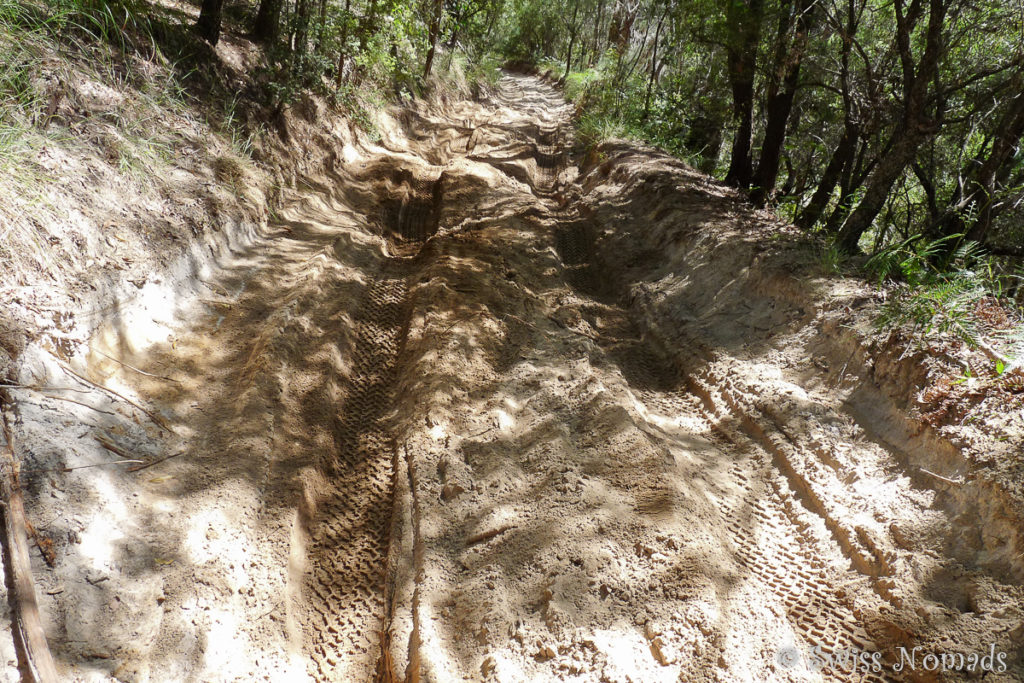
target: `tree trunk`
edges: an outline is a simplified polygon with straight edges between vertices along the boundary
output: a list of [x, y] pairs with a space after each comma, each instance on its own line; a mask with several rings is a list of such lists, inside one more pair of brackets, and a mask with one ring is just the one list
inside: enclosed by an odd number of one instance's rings
[[642, 118], [646, 121], [649, 115], [650, 102], [654, 83], [658, 72], [658, 50], [661, 32], [665, 18], [667, 17], [668, 9], [667, 6], [659, 20], [653, 44], [651, 60], [651, 68], [645, 95]]
[[301, 66], [307, 52], [310, 20], [313, 0], [297, 0], [295, 10], [295, 26], [292, 38], [292, 43], [293, 59], [292, 64], [293, 68]]
[[280, 17], [283, 5], [283, 0], [261, 0], [253, 26], [252, 34], [255, 40], [267, 44], [273, 44], [279, 37]]
[[565, 71], [563, 82], [567, 78], [571, 70], [572, 55], [578, 32], [577, 20], [580, 2], [580, 0], [576, 0], [570, 26], [570, 39], [567, 52]]
[[323, 44], [327, 23], [327, 0], [319, 0], [318, 13], [318, 18], [316, 30], [316, 38], [314, 46], [314, 54], [322, 54]]
[[378, 6], [378, 0], [371, 0], [369, 9], [360, 22], [359, 27], [359, 53], [365, 52], [368, 42], [369, 35], [375, 31], [377, 18]]
[[944, 0], [930, 0], [928, 24], [924, 51], [919, 63], [915, 65], [911, 45], [914, 26], [918, 19], [917, 4], [913, 4], [908, 14], [903, 13], [903, 0], [895, 0], [893, 4], [897, 26], [896, 37], [903, 73], [903, 117], [890, 139], [890, 149], [884, 158], [880, 159], [869, 179], [865, 194], [856, 208], [847, 218], [837, 236], [837, 244], [843, 252], [857, 253], [860, 238], [878, 216], [894, 183], [913, 160], [920, 145], [938, 132], [940, 121], [929, 121], [926, 110], [929, 90], [938, 75], [938, 68], [943, 48], [942, 36], [947, 8]]
[[[986, 235], [997, 212], [993, 211], [993, 199], [1002, 178], [1010, 172], [1021, 138], [1024, 134], [1024, 93], [1019, 91], [1008, 107], [995, 123], [993, 137], [986, 157], [981, 150], [971, 161], [967, 170], [960, 172], [965, 181], [959, 184], [944, 214], [938, 221], [937, 235], [961, 234], [966, 239], [982, 242]], [[968, 225], [964, 215], [975, 215], [973, 222]]]
[[430, 75], [436, 51], [440, 28], [441, 18], [443, 7], [443, 0], [435, 0], [432, 14], [429, 26], [429, 38], [430, 46], [426, 57], [423, 75], [425, 80]]
[[[753, 64], [746, 64], [744, 58], [729, 58], [729, 62], [732, 84], [733, 109], [736, 128], [734, 135], [730, 165], [725, 180], [728, 184], [744, 189], [750, 186], [752, 174], [751, 145], [753, 109]], [[750, 77], [745, 76], [745, 72], [750, 72]]]
[[853, 189], [848, 190], [841, 190], [837, 203], [825, 223], [823, 230], [826, 234], [833, 235], [837, 234], [848, 216], [855, 200], [855, 195]]
[[799, 214], [795, 222], [797, 226], [805, 230], [811, 230], [821, 217], [836, 187], [839, 183], [843, 170], [853, 163], [859, 129], [853, 122], [847, 124], [844, 133], [823, 173], [820, 181], [810, 201]]
[[855, 201], [857, 192], [863, 185], [879, 160], [887, 154], [889, 148], [885, 148], [880, 156], [873, 158], [865, 164], [865, 158], [870, 146], [867, 141], [862, 141], [856, 145], [852, 163], [845, 166], [842, 171], [839, 185], [840, 189], [840, 194], [835, 207], [825, 223], [823, 230], [830, 235], [836, 235], [850, 212]]
[[854, 211], [846, 218], [837, 236], [837, 245], [844, 253], [856, 253], [859, 249], [858, 245], [860, 238], [871, 225], [883, 207], [893, 185], [913, 159], [922, 140], [922, 136], [900, 128], [894, 135], [898, 137], [886, 157], [880, 160], [870, 177], [864, 195]]
[[630, 7], [622, 0], [618, 0], [612, 15], [609, 28], [608, 43], [616, 47], [617, 57], [614, 80], [615, 83], [621, 83], [623, 74], [623, 62], [632, 39], [632, 28], [636, 18], [636, 13], [640, 5], [638, 3], [635, 7]]
[[347, 54], [347, 46], [350, 21], [350, 4], [351, 0], [346, 0], [344, 10], [344, 22], [341, 34], [340, 41], [339, 55], [337, 64], [336, 81], [336, 87], [340, 88], [344, 81], [344, 72], [346, 64]]
[[202, 0], [200, 15], [195, 26], [195, 29], [199, 36], [206, 40], [212, 45], [216, 45], [218, 41], [221, 28], [223, 0]]
[[599, 0], [597, 10], [592, 41], [591, 56], [592, 54], [592, 65], [598, 62], [603, 51], [600, 48], [600, 32], [604, 17], [605, 0]]
[[628, 7], [623, 0], [618, 0], [613, 11], [609, 28], [608, 37], [609, 44], [615, 45], [619, 53], [620, 62], [630, 43], [632, 32], [632, 27], [636, 17], [636, 9]]
[[726, 182], [736, 187], [744, 189], [750, 186], [752, 174], [751, 145], [756, 57], [760, 36], [764, 0], [731, 0], [727, 15], [733, 34], [730, 38], [727, 53], [727, 69], [733, 98], [733, 117], [736, 127], [729, 170], [726, 177]]
[[[636, 51], [636, 55], [629, 66], [628, 70], [621, 72], [616, 82], [619, 83], [628, 83], [632, 78], [637, 66], [644, 56], [647, 46], [648, 37], [650, 32], [651, 24], [647, 23], [644, 28], [644, 32], [642, 38]], [[620, 108], [618, 106], [615, 111], [618, 112]]]
[[764, 207], [771, 195], [777, 180], [782, 151], [785, 140], [789, 115], [796, 92], [796, 78], [794, 73], [791, 87], [787, 86], [784, 90], [769, 100], [766, 106], [767, 112], [767, 120], [761, 154], [756, 173], [753, 178], [753, 188], [751, 199], [755, 206]]
[[790, 115], [797, 90], [802, 59], [808, 40], [808, 35], [812, 25], [814, 0], [799, 0], [795, 8], [796, 34], [789, 49], [781, 48], [789, 31], [789, 19], [783, 19], [780, 28], [780, 49], [776, 52], [776, 72], [782, 72], [781, 87], [773, 89], [766, 106], [767, 120], [760, 158], [753, 184], [752, 202], [758, 206], [764, 206], [773, 191], [777, 178]]

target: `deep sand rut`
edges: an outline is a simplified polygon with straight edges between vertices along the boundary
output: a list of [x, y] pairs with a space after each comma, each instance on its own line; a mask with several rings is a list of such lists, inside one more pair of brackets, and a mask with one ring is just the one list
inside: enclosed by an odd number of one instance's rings
[[[131, 357], [135, 366], [178, 382], [134, 374], [124, 381], [171, 422], [177, 435], [157, 437], [124, 420], [103, 426], [133, 448], [177, 456], [151, 468], [129, 504], [116, 503], [126, 483], [95, 484], [78, 511], [67, 501], [38, 506], [84, 517], [100, 493], [116, 511], [80, 523], [96, 554], [68, 547], [56, 572], [64, 587], [43, 600], [58, 659], [70, 678], [137, 680], [322, 680], [863, 681], [956, 679], [959, 674], [892, 672], [896, 646], [983, 651], [989, 642], [1010, 653], [1010, 669], [986, 680], [1017, 680], [1020, 591], [997, 572], [981, 571], [991, 609], [957, 600], [912, 603], [914, 591], [938, 590], [934, 577], [904, 573], [902, 598], [892, 592], [900, 555], [888, 548], [873, 527], [889, 516], [927, 519], [928, 490], [910, 487], [893, 455], [882, 502], [869, 488], [846, 497], [819, 487], [821, 465], [792, 455], [799, 436], [749, 413], [745, 396], [771, 387], [751, 372], [749, 388], [707, 359], [715, 338], [665, 337], [635, 280], [672, 252], [647, 246], [646, 227], [671, 219], [673, 197], [701, 196], [686, 218], [730, 216], [734, 200], [677, 163], [646, 151], [654, 172], [629, 186], [598, 165], [578, 179], [569, 111], [555, 89], [531, 77], [508, 75], [489, 101], [413, 109], [385, 128], [381, 144], [347, 148], [347, 159], [285, 205], [270, 231], [211, 281], [206, 314], [176, 327], [168, 342]], [[838, 443], [818, 440], [817, 452], [834, 476], [844, 476]], [[881, 652], [882, 671], [867, 671], [844, 655]], [[666, 177], [689, 188], [635, 203]], [[734, 263], [705, 276], [705, 298], [716, 305], [723, 288], [711, 288]], [[819, 425], [848, 425], [838, 408], [823, 407]], [[953, 566], [940, 542], [926, 550], [933, 566]], [[820, 671], [805, 653], [816, 645], [833, 663]], [[749, 318], [778, 326], [790, 322], [759, 309]], [[936, 613], [913, 628], [902, 614]], [[842, 514], [853, 509], [876, 518], [853, 523]], [[102, 523], [120, 527], [114, 539], [91, 528]], [[856, 447], [884, 460], [885, 448]]]
[[[727, 473], [738, 489], [745, 489], [745, 495], [718, 509], [729, 539], [733, 544], [735, 561], [746, 571], [763, 582], [762, 587], [784, 606], [786, 621], [801, 642], [826, 646], [829, 652], [875, 652], [880, 651], [832, 586], [844, 578], [826, 570], [820, 552], [829, 545], [827, 538], [815, 538], [798, 512], [800, 504], [762, 456], [735, 460]], [[647, 415], [673, 416], [686, 414], [706, 420], [702, 428], [687, 435], [694, 439], [723, 423], [689, 395], [682, 372], [671, 358], [644, 338], [640, 327], [630, 320], [629, 312], [615, 305], [619, 300], [611, 271], [601, 264], [593, 246], [593, 230], [582, 220], [556, 230], [556, 242], [571, 283], [580, 293], [608, 303], [597, 327], [599, 345], [616, 363]], [[718, 447], [741, 452], [743, 437], [720, 426], [716, 427], [726, 441]], [[839, 673], [839, 680], [885, 681], [885, 676], [852, 674], [837, 667], [834, 673]], [[779, 642], [785, 656], [790, 656], [792, 643]], [[660, 644], [651, 648], [657, 658], [664, 658]], [[848, 669], [860, 669], [860, 662], [849, 662]], [[725, 452], [716, 457], [727, 460]]]

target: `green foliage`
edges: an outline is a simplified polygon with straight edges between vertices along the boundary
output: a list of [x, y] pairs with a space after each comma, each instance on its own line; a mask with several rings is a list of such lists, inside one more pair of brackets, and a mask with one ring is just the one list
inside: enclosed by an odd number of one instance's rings
[[503, 29], [503, 40], [500, 46], [502, 53], [513, 60], [536, 63], [544, 58], [553, 56], [551, 49], [561, 36], [562, 19], [561, 14], [565, 9], [558, 4], [544, 0], [514, 0], [511, 10], [506, 17]]
[[613, 139], [626, 139], [634, 137], [621, 119], [610, 114], [598, 112], [585, 112], [580, 118], [577, 125], [577, 129], [580, 139], [590, 148], [597, 146], [601, 142]]
[[865, 266], [867, 272], [878, 279], [880, 284], [887, 279], [899, 280], [913, 286], [929, 283], [942, 276], [935, 264], [945, 248], [963, 235], [956, 234], [929, 241], [920, 235], [914, 235], [900, 242], [882, 249], [872, 256]]
[[979, 300], [987, 294], [985, 283], [969, 272], [954, 274], [917, 287], [899, 286], [883, 305], [877, 323], [880, 328], [909, 327], [914, 338], [920, 343], [932, 341], [944, 334], [951, 334], [972, 347], [978, 346], [978, 325], [973, 313]]
[[500, 79], [502, 74], [500, 69], [502, 61], [498, 54], [491, 52], [486, 52], [469, 61], [465, 70], [466, 78], [472, 83], [484, 84], [490, 87], [495, 87]]
[[898, 284], [881, 309], [876, 323], [881, 328], [909, 327], [918, 342], [924, 343], [948, 334], [961, 340], [971, 347], [977, 346], [981, 337], [976, 313], [979, 303], [987, 297], [1000, 298], [1006, 288], [1006, 277], [999, 275], [994, 262], [977, 243], [969, 241], [958, 243], [962, 235], [951, 235], [931, 240], [916, 235], [879, 251], [866, 263], [866, 270], [882, 284], [887, 280]]
[[829, 275], [841, 275], [843, 266], [847, 256], [840, 250], [834, 242], [829, 240], [824, 242], [820, 247], [819, 256], [819, 263], [823, 272]]

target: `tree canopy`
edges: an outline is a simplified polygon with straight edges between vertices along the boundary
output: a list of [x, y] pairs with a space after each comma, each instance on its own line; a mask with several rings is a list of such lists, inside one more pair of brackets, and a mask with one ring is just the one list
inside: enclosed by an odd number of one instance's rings
[[[1001, 0], [568, 0], [567, 4], [538, 0], [262, 0], [250, 19], [252, 35], [278, 52], [293, 76], [339, 88], [372, 76], [407, 85], [432, 73], [438, 52], [463, 54], [472, 65], [494, 58], [545, 65], [558, 71], [593, 126], [629, 131], [681, 155], [748, 193], [756, 205], [773, 204], [806, 230], [825, 230], [842, 252], [873, 251], [916, 235], [925, 240], [946, 239], [947, 253], [968, 240], [1004, 254], [1020, 251], [1019, 207], [1024, 196], [1024, 164], [1018, 149], [1024, 126], [1024, 10]], [[222, 0], [204, 0], [196, 30], [211, 43], [218, 38]]]

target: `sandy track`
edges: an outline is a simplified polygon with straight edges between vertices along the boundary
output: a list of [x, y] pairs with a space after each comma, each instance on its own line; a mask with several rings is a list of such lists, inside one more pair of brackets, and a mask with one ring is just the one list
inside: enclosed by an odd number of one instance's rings
[[[352, 147], [345, 163], [322, 171], [284, 207], [268, 233], [215, 276], [195, 318], [177, 323], [168, 339], [132, 356], [116, 344], [118, 355], [175, 383], [123, 372], [104, 376], [158, 410], [176, 429], [172, 436], [111, 409], [95, 428], [147, 457], [181, 453], [136, 477], [83, 470], [60, 480], [67, 497], [49, 502], [36, 490], [34, 514], [76, 524], [88, 543], [61, 545], [58, 567], [40, 572], [47, 618], [60, 665], [75, 680], [287, 680], [872, 681], [899, 679], [889, 667], [896, 645], [981, 649], [990, 641], [1018, 657], [1021, 591], [996, 572], [965, 565], [987, 581], [988, 613], [959, 599], [913, 603], [913, 594], [937, 595], [935, 582], [899, 568], [921, 556], [947, 569], [954, 562], [942, 544], [898, 552], [883, 537], [885, 523], [934, 532], [938, 511], [926, 509], [934, 490], [910, 487], [893, 452], [838, 437], [809, 448], [783, 417], [792, 406], [772, 393], [793, 361], [773, 347], [769, 371], [735, 350], [757, 339], [753, 329], [788, 330], [798, 314], [774, 303], [739, 315], [717, 309], [751, 297], [727, 291], [750, 266], [732, 260], [704, 269], [657, 270], [690, 247], [651, 246], [656, 227], [678, 219], [730, 224], [749, 219], [719, 187], [647, 150], [624, 179], [596, 163], [579, 179], [569, 109], [555, 89], [534, 78], [508, 74], [490, 100], [417, 108], [385, 122], [381, 144]], [[698, 305], [672, 308], [689, 326], [670, 335], [652, 313], [655, 287], [693, 277], [696, 301], [712, 307], [709, 324], [698, 329]], [[879, 673], [808, 667], [807, 647], [838, 657], [853, 651], [886, 654], [887, 668]], [[37, 449], [62, 448], [52, 415], [25, 409], [20, 439]], [[800, 412], [806, 432], [853, 433], [849, 417], [821, 398], [817, 413]], [[844, 490], [832, 480], [855, 481], [844, 463], [850, 453], [884, 462], [872, 484]], [[987, 680], [1019, 680], [1013, 669]], [[111, 370], [93, 358], [93, 373]]]
[[[828, 556], [838, 554], [827, 538], [815, 537], [799, 512], [800, 504], [765, 457], [752, 456], [749, 460], [735, 462], [728, 472], [735, 486], [747, 494], [720, 511], [739, 565], [763, 582], [763, 587], [784, 605], [785, 617], [801, 642], [825, 645], [827, 652], [876, 652], [880, 650], [833, 587], [856, 579], [854, 575], [828, 571], [821, 558], [823, 545]], [[644, 339], [640, 327], [632, 321], [629, 311], [616, 306], [617, 298], [610, 270], [595, 263], [592, 228], [585, 222], [573, 223], [556, 231], [556, 242], [567, 271], [567, 278], [578, 291], [608, 303], [604, 312], [609, 323], [599, 328], [601, 346], [613, 358], [649, 414], [671, 415], [686, 414], [703, 416], [708, 426], [725, 438], [720, 447], [742, 450], [743, 436], [730, 428], [703, 404], [695, 402], [676, 363]], [[863, 675], [839, 668], [825, 672], [825, 680], [887, 681], [883, 675]], [[708, 396], [714, 389], [697, 385], [693, 394]]]
[[350, 393], [342, 404], [336, 432], [336, 451], [324, 473], [332, 488], [320, 502], [312, 522], [309, 560], [311, 567], [307, 599], [313, 614], [306, 626], [312, 656], [318, 668], [318, 678], [325, 680], [364, 680], [371, 677], [378, 665], [385, 600], [384, 566], [387, 558], [393, 501], [392, 478], [393, 444], [386, 426], [381, 423], [390, 406], [395, 370], [395, 360], [403, 338], [406, 288], [403, 278], [381, 273], [370, 286], [354, 318], [358, 328]]

